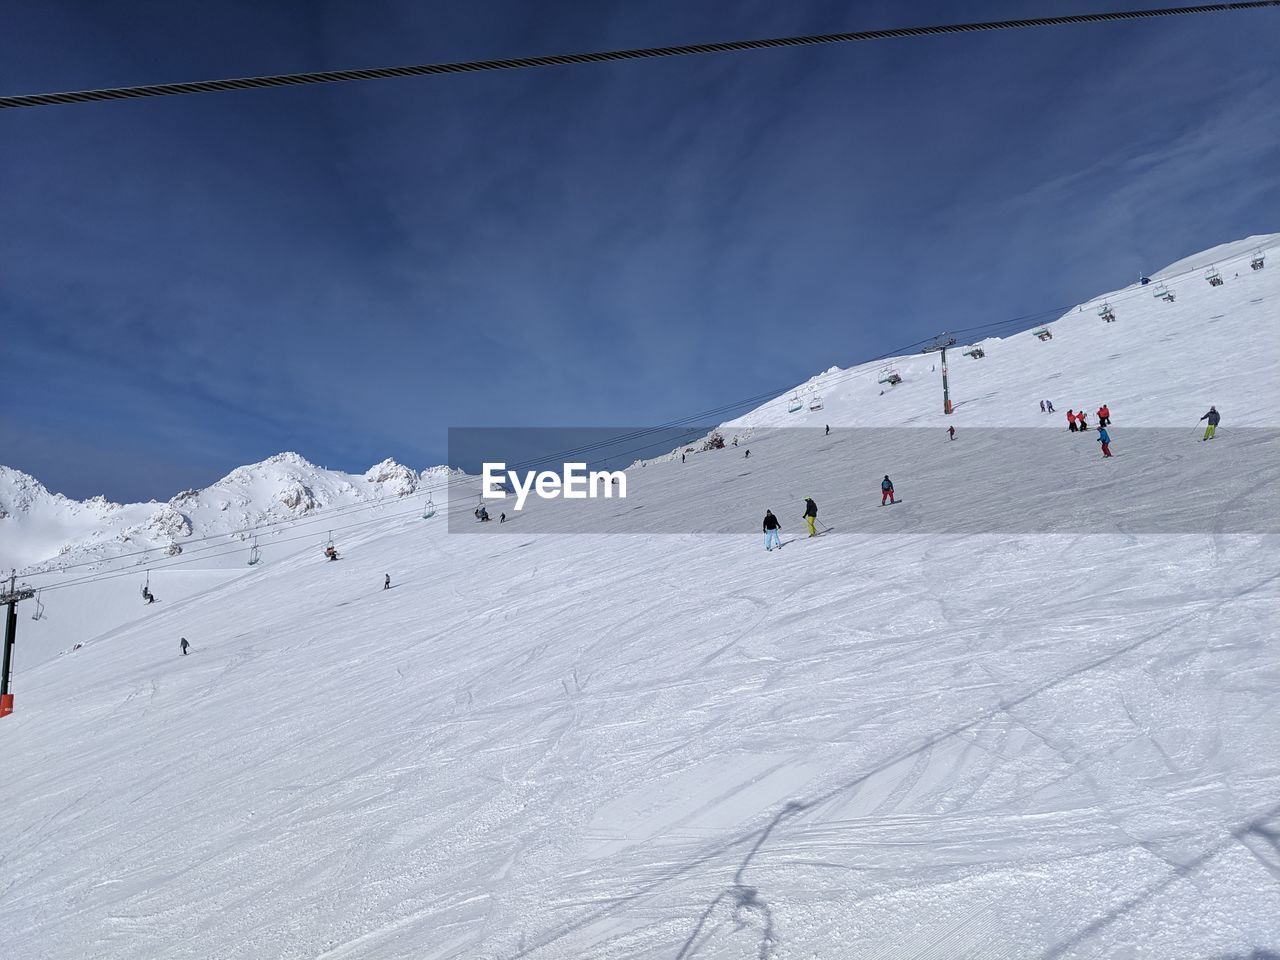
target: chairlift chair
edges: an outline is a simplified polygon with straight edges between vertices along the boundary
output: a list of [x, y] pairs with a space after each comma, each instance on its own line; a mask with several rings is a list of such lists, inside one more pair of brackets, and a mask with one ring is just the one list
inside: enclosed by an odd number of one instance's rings
[[820, 395], [815, 394], [810, 401], [808, 407], [810, 411], [815, 411], [823, 409], [823, 401]]
[[38, 591], [35, 597], [36, 607], [35, 611], [32, 616], [32, 620], [40, 620], [45, 618], [44, 606], [40, 598], [40, 593], [43, 591]]
[[255, 537], [251, 547], [248, 563], [249, 566], [257, 565], [261, 560], [260, 551]]
[[1047, 341], [1053, 338], [1052, 332], [1047, 326], [1036, 329], [1032, 334], [1042, 341]]
[[979, 359], [985, 357], [985, 350], [976, 346], [964, 351], [963, 355], [975, 359]]
[[1263, 269], [1265, 264], [1265, 255], [1262, 249], [1260, 248], [1253, 253], [1250, 263], [1251, 269], [1255, 271]]
[[1115, 321], [1115, 314], [1110, 302], [1104, 302], [1098, 310], [1099, 317], [1108, 323]]
[[793, 413], [801, 411], [804, 406], [804, 402], [799, 397], [797, 392], [791, 399], [788, 404], [788, 412]]
[[902, 382], [902, 378], [898, 371], [891, 367], [885, 367], [881, 371], [877, 382], [881, 384], [895, 385]]
[[1171, 303], [1175, 301], [1175, 294], [1173, 290], [1169, 289], [1166, 283], [1160, 283], [1153, 292], [1153, 296]]
[[434, 516], [436, 511], [433, 500], [429, 497], [424, 506], [423, 519], [428, 519]]
[[1222, 286], [1225, 282], [1216, 267], [1212, 267], [1205, 273], [1205, 278], [1211, 286]]

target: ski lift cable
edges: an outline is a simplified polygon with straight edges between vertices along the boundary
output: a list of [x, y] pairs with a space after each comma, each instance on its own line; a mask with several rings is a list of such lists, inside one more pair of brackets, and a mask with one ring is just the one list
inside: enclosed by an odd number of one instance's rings
[[[773, 390], [708, 409], [689, 416], [670, 420], [660, 425], [613, 436], [608, 439], [532, 459], [512, 467], [517, 469], [560, 457], [586, 453], [627, 441], [773, 400], [783, 391]], [[376, 500], [328, 508], [306, 517], [275, 520], [248, 527], [245, 532], [283, 528], [294, 529], [314, 523], [329, 523], [335, 516], [346, 516], [378, 507]], [[883, 360], [902, 356], [916, 347], [931, 342], [930, 337], [895, 347], [824, 381], [824, 388], [867, 375], [865, 368]], [[1054, 314], [1062, 316], [1076, 305], [1066, 305], [993, 322], [953, 330], [958, 334], [979, 332], [1020, 324]], [[180, 561], [163, 561], [156, 564], [160, 568], [225, 554], [208, 552], [217, 549], [224, 533], [195, 539], [186, 545], [184, 552], [191, 555]], [[107, 559], [87, 560], [72, 564], [63, 564], [54, 569], [24, 573], [24, 577], [50, 576], [81, 567], [112, 563], [168, 549], [154, 546]], [[474, 477], [456, 477], [414, 492], [430, 494], [474, 483]], [[111, 571], [55, 583], [59, 587], [94, 581], [100, 577], [135, 574], [133, 568], [122, 571]], [[1109, 298], [1112, 305], [1147, 294], [1145, 288], [1120, 293]], [[1215, 262], [1224, 265], [1257, 257], [1257, 250]], [[1205, 268], [1202, 264], [1170, 277], [1165, 283], [1192, 276]], [[648, 445], [614, 454], [619, 457], [644, 451]], [[418, 512], [395, 513], [389, 519], [408, 517]], [[357, 528], [366, 524], [358, 522], [339, 529]], [[451, 505], [445, 509], [452, 512], [455, 508]]]
[[739, 53], [757, 50], [892, 39], [911, 39], [940, 35], [1142, 20], [1211, 13], [1256, 10], [1280, 7], [1280, 0], [1251, 1], [1139, 10], [1076, 14], [1009, 20], [963, 23], [681, 45], [583, 53], [314, 72], [158, 84], [0, 97], [0, 109], [196, 94], [248, 89], [588, 64], [723, 53]]

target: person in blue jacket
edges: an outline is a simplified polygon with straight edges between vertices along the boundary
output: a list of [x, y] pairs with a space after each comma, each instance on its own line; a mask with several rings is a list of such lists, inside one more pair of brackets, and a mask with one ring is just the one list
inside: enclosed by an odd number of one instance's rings
[[1102, 444], [1102, 450], [1104, 458], [1113, 456], [1109, 447], [1110, 439], [1109, 434], [1105, 427], [1098, 426], [1098, 436], [1097, 441]]

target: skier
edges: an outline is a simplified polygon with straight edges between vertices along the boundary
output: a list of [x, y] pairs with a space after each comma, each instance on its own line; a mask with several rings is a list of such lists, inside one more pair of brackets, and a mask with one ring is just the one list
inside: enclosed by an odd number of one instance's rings
[[682, 464], [686, 462], [686, 456], [683, 452], [682, 455], [681, 460]]
[[808, 527], [809, 537], [814, 537], [818, 535], [815, 527], [817, 514], [817, 503], [810, 497], [805, 497], [805, 511], [803, 515]]
[[1104, 426], [1097, 427], [1098, 433], [1097, 441], [1102, 444], [1102, 450], [1104, 458], [1108, 458], [1112, 456], [1109, 446], [1110, 438], [1108, 433]]
[[1056, 412], [1054, 408], [1051, 400], [1046, 400], [1045, 403], [1047, 407], [1047, 411], [1050, 413]]
[[1073, 410], [1069, 409], [1067, 413], [1067, 417], [1069, 424], [1069, 428], [1071, 432], [1077, 432], [1078, 430], [1076, 420], [1076, 416]]
[[187, 640], [183, 637], [184, 638], [180, 638], [180, 644], [181, 654], [185, 656], [188, 652], [189, 644]]
[[500, 524], [505, 522], [506, 519], [505, 512], [501, 513], [500, 514]]
[[389, 574], [384, 574], [384, 590], [390, 589], [391, 585], [391, 579]]
[[765, 535], [765, 542], [766, 550], [771, 551], [774, 546], [781, 547], [780, 534], [781, 525], [775, 516], [771, 511], [767, 509], [763, 522], [763, 531]]
[[1220, 415], [1215, 406], [1211, 405], [1210, 409], [1205, 415], [1200, 418], [1201, 421], [1208, 421], [1202, 441], [1214, 438], [1217, 426], [1220, 421]]
[[1099, 426], [1104, 427], [1110, 425], [1111, 419], [1108, 405], [1105, 403], [1097, 410], [1097, 415], [1099, 419]]
[[1046, 405], [1044, 400], [1040, 400], [1040, 410], [1042, 414], [1046, 413]]
[[749, 458], [750, 454], [750, 450], [746, 448], [744, 455], [744, 459]]
[[896, 503], [893, 484], [888, 475], [885, 475], [881, 485], [882, 493], [882, 507], [888, 500], [891, 504]]
[[954, 440], [955, 434], [955, 429], [953, 425], [948, 427], [949, 440]]
[[1088, 430], [1087, 417], [1083, 410], [1077, 414], [1077, 418], [1079, 426], [1079, 430], [1083, 432]]
[[830, 431], [830, 426], [826, 424], [825, 430], [824, 437], [829, 435]]

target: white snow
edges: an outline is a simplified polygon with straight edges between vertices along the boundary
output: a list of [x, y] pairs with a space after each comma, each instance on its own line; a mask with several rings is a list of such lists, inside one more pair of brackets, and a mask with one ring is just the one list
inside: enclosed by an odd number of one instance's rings
[[[1213, 289], [1196, 273], [1178, 282], [1176, 303], [1112, 295], [1118, 322], [1103, 325], [1090, 304], [1057, 322], [1047, 344], [1025, 334], [987, 343], [985, 359], [950, 358], [955, 417], [943, 418], [934, 357], [902, 358], [903, 383], [880, 396], [875, 365], [819, 375], [826, 410], [787, 415], [784, 396], [725, 428], [751, 433], [752, 459], [731, 448], [635, 469], [637, 500], [533, 503], [518, 519], [459, 536], [402, 508], [424, 488], [393, 463], [353, 479], [277, 457], [169, 506], [189, 519], [193, 537], [234, 534], [254, 518], [294, 519], [301, 505], [355, 504], [369, 479], [395, 501], [338, 537], [342, 561], [321, 559], [327, 524], [282, 530], [271, 556], [256, 568], [214, 560], [152, 571], [162, 603], [143, 607], [131, 576], [45, 594], [50, 624], [115, 609], [131, 622], [84, 634], [73, 652], [22, 607], [13, 715], [0, 721], [0, 954], [25, 958], [393, 958], [1260, 957], [1280, 950], [1280, 590], [1275, 535], [1220, 531], [1269, 527], [1278, 486], [1275, 432], [1275, 413], [1280, 262], [1236, 277], [1230, 251], [1275, 245], [1276, 235], [1190, 257], [1191, 267], [1216, 260], [1228, 283]], [[954, 421], [960, 439], [899, 472], [893, 435], [777, 430], [778, 426], [939, 426]], [[1130, 532], [1174, 496], [1203, 497], [1206, 533], [1163, 535]], [[1094, 442], [1065, 432], [1065, 408], [1111, 404], [1118, 459], [1102, 462]], [[1048, 467], [1009, 442], [1015, 425], [1058, 429], [1062, 451]], [[158, 511], [63, 531], [108, 531], [84, 554], [118, 570], [102, 543]], [[797, 536], [807, 493], [838, 532], [807, 543]], [[788, 545], [773, 555], [760, 548], [759, 517], [769, 505], [782, 517]], [[652, 533], [598, 535], [637, 505], [653, 517]], [[1008, 477], [999, 506], [967, 500], [991, 468]], [[1225, 416], [1218, 439], [1200, 444], [1198, 418], [1214, 402]], [[1095, 512], [1107, 534], [1061, 533], [1076, 510]], [[879, 509], [876, 480], [893, 472], [905, 503]], [[975, 533], [936, 534], [948, 509], [973, 517]], [[1243, 505], [1219, 500], [1219, 474], [1239, 482]], [[1183, 427], [1178, 434], [1125, 432], [1139, 426]], [[744, 534], [661, 534], [725, 528]]]

